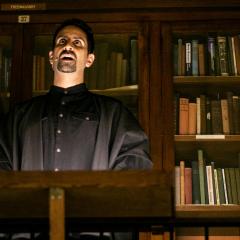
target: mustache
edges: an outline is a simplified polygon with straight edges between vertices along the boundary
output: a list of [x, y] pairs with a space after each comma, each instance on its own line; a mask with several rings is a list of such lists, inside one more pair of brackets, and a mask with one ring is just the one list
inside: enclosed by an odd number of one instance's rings
[[72, 55], [76, 60], [77, 57], [76, 55], [73, 51], [69, 50], [65, 50], [67, 49], [63, 50], [60, 54], [59, 57], [60, 59], [63, 54], [67, 54]]

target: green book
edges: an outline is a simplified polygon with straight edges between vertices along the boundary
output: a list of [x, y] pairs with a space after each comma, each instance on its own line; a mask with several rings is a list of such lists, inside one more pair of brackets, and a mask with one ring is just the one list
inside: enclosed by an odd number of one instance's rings
[[217, 172], [218, 186], [219, 192], [220, 204], [226, 204], [225, 194], [224, 190], [224, 186], [223, 177], [222, 170], [221, 168], [217, 168]]
[[236, 180], [237, 192], [238, 200], [238, 204], [240, 204], [240, 168], [235, 168], [235, 174]]
[[235, 173], [235, 169], [233, 168], [229, 168], [230, 185], [231, 189], [232, 197], [232, 203], [234, 204], [238, 204], [237, 186]]
[[206, 200], [205, 187], [205, 179], [206, 169], [205, 165], [206, 166], [203, 156], [203, 151], [200, 149], [198, 149], [198, 160], [199, 176], [200, 192], [200, 200], [201, 204], [206, 204]]
[[225, 168], [225, 173], [226, 187], [227, 191], [228, 201], [229, 204], [233, 204], [232, 193], [231, 189], [230, 174], [229, 168]]

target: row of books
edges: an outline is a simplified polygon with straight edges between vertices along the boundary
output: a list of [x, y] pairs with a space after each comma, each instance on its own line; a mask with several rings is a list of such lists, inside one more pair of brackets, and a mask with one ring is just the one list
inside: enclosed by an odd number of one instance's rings
[[138, 40], [131, 37], [129, 45], [129, 53], [126, 53], [126, 49], [120, 49], [119, 47], [115, 50], [111, 43], [103, 41], [103, 42], [96, 43], [95, 50], [95, 54], [96, 58], [94, 64], [90, 68], [86, 70], [85, 80], [89, 89], [105, 89], [119, 87], [127, 85], [133, 85], [137, 83], [138, 49]]
[[[191, 227], [177, 227], [173, 229], [173, 232], [152, 232], [150, 238], [152, 240], [165, 240], [169, 239], [176, 240], [207, 240], [205, 239], [212, 240], [239, 240], [240, 238], [240, 227], [215, 227], [217, 226], [211, 227], [195, 227], [189, 226]], [[148, 238], [140, 238], [144, 240], [150, 239]]]
[[229, 90], [222, 95], [226, 95], [219, 99], [214, 99], [204, 94], [194, 98], [182, 97], [178, 94], [175, 95], [174, 107], [175, 121], [175, 134], [183, 135], [190, 134], [227, 134], [240, 134], [240, 97]]
[[10, 54], [6, 53], [4, 48], [0, 47], [0, 91], [8, 91], [9, 89], [9, 85], [11, 74], [11, 68], [12, 58], [8, 55]]
[[178, 38], [174, 44], [173, 50], [174, 70], [174, 75], [184, 76], [182, 75], [191, 76], [218, 75], [222, 76], [235, 75], [240, 75], [240, 35], [222, 35], [220, 36], [208, 36], [207, 39], [202, 38], [192, 37], [186, 39]]
[[193, 204], [207, 204], [211, 205], [218, 204], [216, 205], [225, 204], [240, 204], [240, 167], [236, 168], [231, 167], [227, 168], [223, 168], [215, 167], [215, 162], [208, 162], [205, 157], [202, 149], [198, 149], [197, 160], [191, 161], [190, 166], [186, 166], [186, 161], [181, 160], [178, 166], [175, 166], [175, 201], [176, 205]]

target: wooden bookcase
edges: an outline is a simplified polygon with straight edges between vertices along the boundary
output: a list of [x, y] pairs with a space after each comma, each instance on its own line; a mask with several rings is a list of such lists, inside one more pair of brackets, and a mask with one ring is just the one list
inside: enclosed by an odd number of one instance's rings
[[[29, 98], [33, 95], [42, 93], [33, 91], [33, 56], [42, 52], [47, 53], [51, 42], [51, 35], [57, 24], [67, 18], [80, 17], [89, 23], [96, 35], [97, 39], [101, 40], [105, 38], [114, 42], [116, 38], [128, 39], [122, 45], [129, 61], [130, 52], [126, 43], [133, 38], [138, 39], [138, 78], [136, 83], [119, 87], [110, 87], [106, 89], [97, 89], [100, 93], [119, 97], [127, 102], [133, 101], [139, 120], [149, 137], [151, 154], [155, 169], [160, 169], [171, 174], [170, 180], [174, 188], [174, 172], [175, 166], [181, 160], [190, 161], [195, 156], [197, 149], [202, 148], [206, 151], [209, 159], [216, 162], [221, 167], [237, 167], [236, 154], [239, 150], [240, 136], [236, 134], [226, 135], [224, 139], [196, 139], [196, 135], [181, 135], [175, 134], [174, 127], [175, 118], [173, 101], [176, 91], [197, 96], [206, 90], [210, 95], [216, 91], [221, 92], [232, 90], [238, 94], [240, 93], [240, 76], [234, 76], [183, 76], [175, 76], [174, 71], [174, 57], [173, 46], [178, 38], [189, 38], [197, 36], [205, 40], [209, 33], [230, 35], [235, 34], [240, 34], [240, 3], [235, 0], [221, 0], [217, 2], [212, 0], [200, 1], [175, 0], [170, 2], [155, 0], [111, 1], [107, 0], [77, 1], [42, 1], [38, 4], [24, 4], [24, 1], [18, 1], [14, 4], [1, 3], [0, 27], [0, 46], [7, 44], [12, 56], [10, 84], [7, 93], [1, 93], [11, 104]], [[176, 213], [172, 221], [177, 224], [202, 224], [210, 227], [216, 220], [219, 225], [235, 226], [239, 223], [240, 205], [212, 206], [183, 205], [175, 208]], [[19, 23], [26, 20], [27, 18], [28, 23]]]

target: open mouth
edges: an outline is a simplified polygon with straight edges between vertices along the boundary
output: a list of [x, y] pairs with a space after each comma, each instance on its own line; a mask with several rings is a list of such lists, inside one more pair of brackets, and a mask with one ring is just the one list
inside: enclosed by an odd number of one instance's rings
[[71, 61], [75, 60], [75, 58], [71, 56], [63, 56], [59, 59], [66, 61]]
[[73, 53], [69, 53], [63, 52], [60, 56], [60, 60], [67, 61], [74, 61], [76, 59]]

